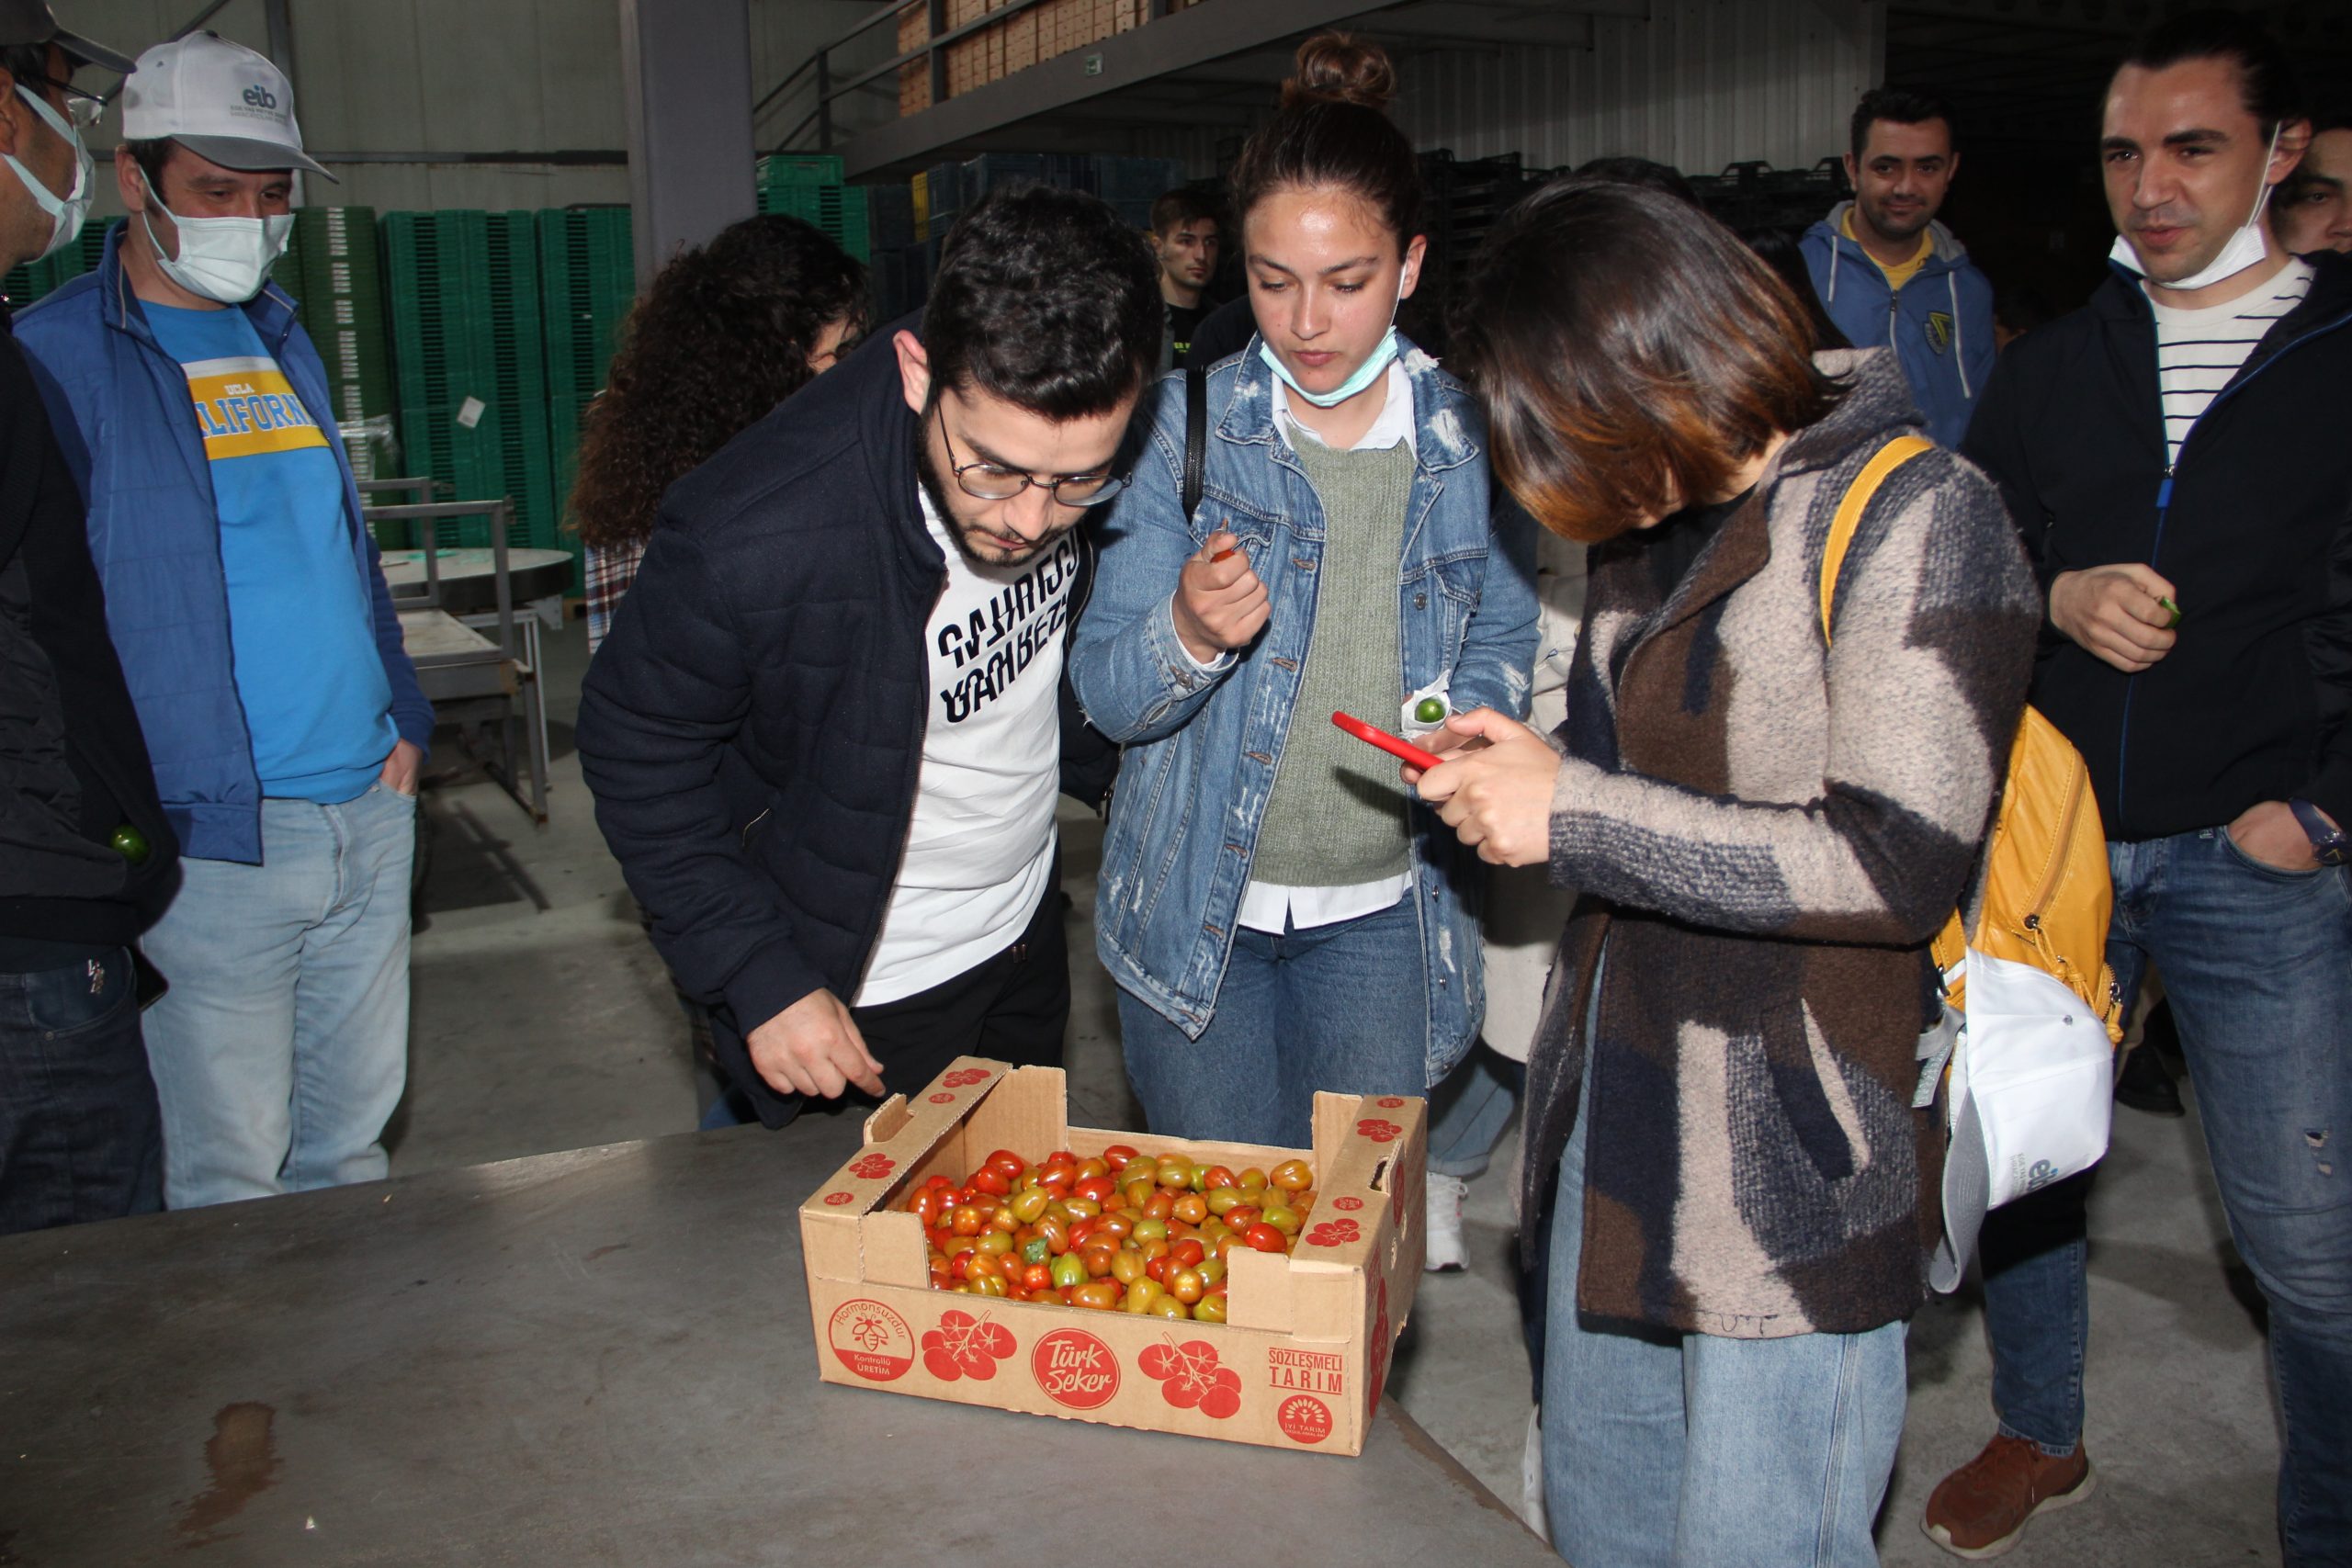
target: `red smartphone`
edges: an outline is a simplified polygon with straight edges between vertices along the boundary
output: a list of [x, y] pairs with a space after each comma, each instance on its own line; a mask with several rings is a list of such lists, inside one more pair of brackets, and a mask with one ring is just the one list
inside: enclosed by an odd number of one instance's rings
[[1331, 721], [1344, 731], [1423, 771], [1442, 765], [1442, 759], [1343, 712], [1334, 712]]

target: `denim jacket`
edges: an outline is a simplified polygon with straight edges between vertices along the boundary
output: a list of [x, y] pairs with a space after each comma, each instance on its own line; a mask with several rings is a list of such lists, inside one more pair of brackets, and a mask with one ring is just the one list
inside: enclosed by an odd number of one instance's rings
[[[1317, 566], [1327, 533], [1319, 499], [1274, 423], [1273, 378], [1252, 349], [1208, 372], [1210, 433], [1201, 504], [1189, 524], [1180, 504], [1187, 398], [1182, 376], [1165, 378], [1148, 397], [1149, 427], [1133, 483], [1110, 507], [1098, 580], [1071, 650], [1071, 682], [1091, 722], [1126, 747], [1106, 832], [1097, 900], [1098, 952], [1117, 982], [1195, 1039], [1208, 1025], [1220, 987], [1258, 831], [1284, 744], [1313, 628]], [[1417, 693], [1442, 680], [1457, 711], [1484, 705], [1524, 717], [1537, 628], [1532, 523], [1505, 497], [1494, 502], [1481, 414], [1463, 387], [1408, 344], [1403, 360], [1414, 398], [1417, 456], [1398, 574], [1402, 690]], [[1482, 867], [1430, 809], [1413, 807], [1411, 860], [1428, 980], [1428, 1067], [1434, 1083], [1475, 1039], [1484, 1007], [1476, 903]], [[1177, 642], [1168, 606], [1182, 563], [1218, 528], [1234, 533], [1270, 592], [1271, 621], [1256, 640], [1220, 668], [1201, 670]], [[1393, 729], [1397, 714], [1360, 716]]]

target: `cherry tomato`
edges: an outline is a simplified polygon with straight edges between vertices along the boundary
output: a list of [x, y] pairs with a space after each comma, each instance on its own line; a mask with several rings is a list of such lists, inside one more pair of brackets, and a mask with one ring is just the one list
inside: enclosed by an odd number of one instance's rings
[[1001, 1230], [989, 1230], [977, 1238], [977, 1250], [984, 1256], [1001, 1257], [1011, 1252], [1013, 1247], [1013, 1241], [1010, 1234]]
[[1107, 1175], [1096, 1175], [1080, 1179], [1073, 1189], [1074, 1197], [1101, 1204], [1116, 1190], [1116, 1186]]
[[1171, 1247], [1170, 1258], [1181, 1267], [1188, 1269], [1196, 1268], [1204, 1259], [1206, 1251], [1198, 1239], [1188, 1238]]
[[1275, 1204], [1267, 1208], [1261, 1217], [1262, 1223], [1287, 1235], [1296, 1235], [1302, 1222], [1296, 1212], [1283, 1204]]
[[1071, 1293], [1071, 1304], [1093, 1310], [1109, 1311], [1118, 1303], [1120, 1289], [1116, 1282], [1109, 1280], [1094, 1280], [1077, 1287]]
[[999, 1196], [1007, 1195], [1012, 1190], [1012, 1180], [1001, 1171], [991, 1167], [986, 1168], [974, 1175], [973, 1184], [977, 1190], [983, 1193]]
[[1060, 1221], [1049, 1215], [1039, 1220], [1036, 1227], [1039, 1237], [1046, 1241], [1049, 1253], [1057, 1258], [1068, 1253], [1072, 1246], [1067, 1226]]
[[1212, 1165], [1204, 1168], [1202, 1185], [1204, 1190], [1210, 1191], [1236, 1187], [1238, 1183], [1235, 1174], [1229, 1168], [1222, 1165]]
[[1135, 1222], [1122, 1213], [1107, 1213], [1092, 1221], [1095, 1234], [1109, 1235], [1123, 1240], [1132, 1234]]
[[1090, 1156], [1079, 1162], [1078, 1174], [1080, 1182], [1100, 1178], [1108, 1179], [1112, 1168], [1106, 1160], [1099, 1156]]
[[990, 1213], [989, 1223], [990, 1228], [1009, 1235], [1021, 1227], [1021, 1224], [1008, 1206], [999, 1206]]
[[1020, 1193], [1012, 1199], [1010, 1206], [1017, 1220], [1024, 1225], [1033, 1224], [1045, 1213], [1050, 1200], [1049, 1195], [1041, 1189], [1033, 1188]]
[[1248, 1227], [1261, 1219], [1261, 1211], [1253, 1205], [1243, 1204], [1228, 1210], [1222, 1217], [1226, 1224], [1232, 1229], [1246, 1231]]
[[1238, 1186], [1246, 1190], [1261, 1190], [1269, 1184], [1266, 1172], [1253, 1166], [1243, 1169], [1237, 1178]]
[[1173, 1194], [1165, 1188], [1154, 1192], [1143, 1206], [1143, 1213], [1150, 1218], [1165, 1221], [1172, 1214], [1175, 1200]]
[[1126, 1165], [1137, 1156], [1137, 1152], [1133, 1146], [1121, 1144], [1115, 1144], [1105, 1147], [1102, 1156], [1112, 1172], [1123, 1172]]
[[1176, 1200], [1171, 1209], [1171, 1217], [1196, 1225], [1208, 1216], [1209, 1212], [1204, 1199], [1199, 1192], [1186, 1192]]
[[1173, 1295], [1165, 1295], [1155, 1302], [1149, 1310], [1149, 1314], [1165, 1319], [1179, 1320], [1188, 1319], [1192, 1314], [1192, 1309]]
[[1227, 1215], [1233, 1209], [1244, 1205], [1246, 1201], [1238, 1189], [1232, 1186], [1209, 1190], [1204, 1198], [1210, 1214], [1221, 1217]]
[[1102, 1212], [1100, 1203], [1091, 1200], [1073, 1196], [1063, 1206], [1072, 1217], [1086, 1218], [1097, 1215]]
[[1227, 1321], [1227, 1299], [1223, 1293], [1204, 1293], [1201, 1300], [1191, 1308], [1193, 1320], [1208, 1323], [1224, 1323]]
[[1033, 1293], [1053, 1288], [1052, 1271], [1049, 1266], [1040, 1261], [1031, 1261], [1023, 1268], [1020, 1279], [1023, 1289]]
[[976, 1236], [986, 1225], [986, 1218], [978, 1208], [968, 1204], [959, 1204], [953, 1212], [950, 1227], [956, 1235], [963, 1236]]
[[1084, 1261], [1078, 1254], [1065, 1253], [1057, 1257], [1050, 1269], [1051, 1282], [1057, 1287], [1070, 1287], [1085, 1283], [1089, 1278]]
[[1283, 1162], [1275, 1167], [1270, 1176], [1272, 1185], [1285, 1191], [1295, 1192], [1310, 1188], [1314, 1179], [1312, 1170], [1305, 1161], [1294, 1158]]
[[1012, 1151], [1000, 1148], [989, 1155], [984, 1164], [986, 1168], [1001, 1174], [1009, 1181], [1022, 1175], [1027, 1168], [1027, 1162]]
[[1185, 1268], [1174, 1271], [1166, 1283], [1168, 1294], [1189, 1306], [1201, 1299], [1205, 1290], [1205, 1283], [1196, 1269]]
[[1121, 1190], [1129, 1207], [1140, 1209], [1149, 1201], [1156, 1190], [1154, 1184], [1148, 1180], [1134, 1180], [1125, 1184]]
[[1270, 1224], [1260, 1222], [1250, 1225], [1243, 1234], [1244, 1242], [1250, 1249], [1270, 1253], [1279, 1253], [1286, 1250], [1286, 1240], [1281, 1232]]
[[1208, 1257], [1195, 1266], [1206, 1285], [1213, 1287], [1225, 1281], [1227, 1266], [1222, 1258]]
[[1193, 1166], [1181, 1162], [1163, 1163], [1157, 1168], [1155, 1181], [1163, 1189], [1188, 1188], [1192, 1183]]
[[982, 1276], [976, 1276], [971, 1282], [976, 1293], [994, 1297], [1005, 1297], [1009, 1292], [1007, 1282], [1001, 1275], [992, 1273]]

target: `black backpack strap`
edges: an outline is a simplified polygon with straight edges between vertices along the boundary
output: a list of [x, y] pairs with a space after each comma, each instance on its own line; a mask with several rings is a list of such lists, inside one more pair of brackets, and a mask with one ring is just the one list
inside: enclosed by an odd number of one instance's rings
[[1204, 488], [1207, 429], [1207, 392], [1205, 371], [1196, 366], [1186, 368], [1187, 417], [1182, 500], [1185, 517], [1189, 525], [1198, 506]]

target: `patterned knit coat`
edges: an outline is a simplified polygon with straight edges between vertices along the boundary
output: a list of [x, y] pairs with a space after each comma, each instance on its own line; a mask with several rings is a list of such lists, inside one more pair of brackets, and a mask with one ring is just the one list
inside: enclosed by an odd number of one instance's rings
[[[1832, 413], [1795, 436], [1662, 604], [1638, 532], [1594, 550], [1584, 632], [1572, 671], [1551, 826], [1551, 877], [1580, 895], [1562, 939], [1530, 1068], [1526, 1213], [1539, 1213], [1576, 1115], [1590, 1114], [1583, 1238], [1577, 1299], [1586, 1314], [1675, 1331], [1747, 1338], [1868, 1330], [1912, 1314], [1923, 1297], [1925, 1258], [1938, 1225], [1941, 1138], [1937, 1112], [1913, 1110], [1917, 1040], [1934, 996], [1924, 944], [1968, 889], [2028, 682], [2041, 602], [1996, 487], [1967, 462], [1939, 448], [1897, 468], [1868, 507], [1842, 568], [1830, 647], [1819, 629], [1819, 570], [1834, 510], [1866, 460], [1918, 419], [1892, 356], [1871, 351], [1823, 354], [1819, 364], [1851, 388]], [[1596, 1046], [1584, 1031], [1596, 969], [1601, 974]], [[1586, 1050], [1595, 1050], [1591, 1104], [1577, 1105]]]

